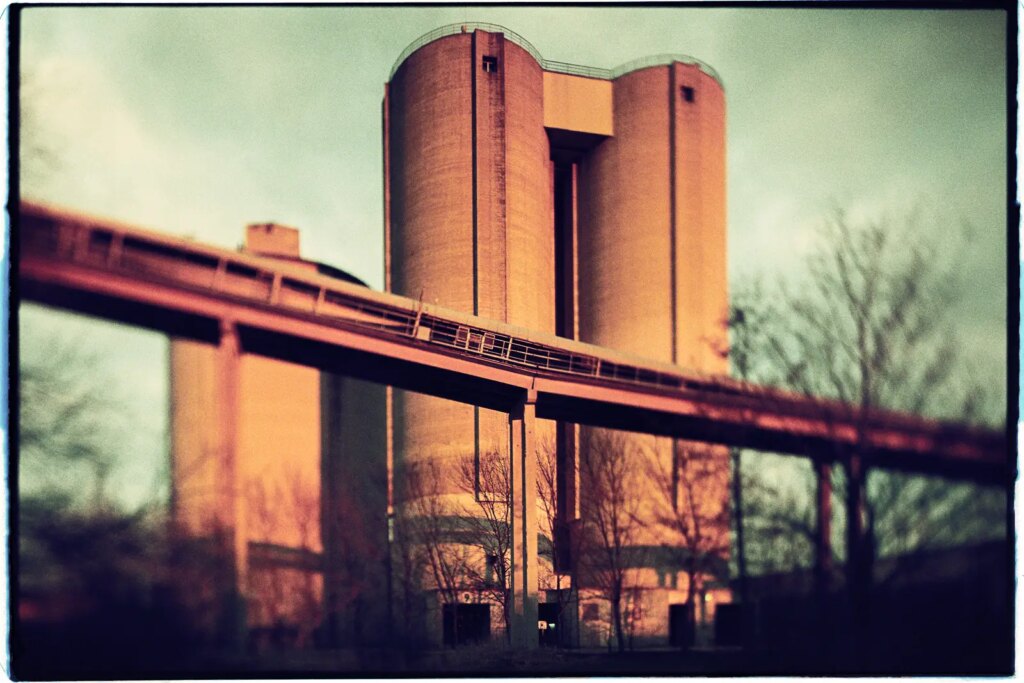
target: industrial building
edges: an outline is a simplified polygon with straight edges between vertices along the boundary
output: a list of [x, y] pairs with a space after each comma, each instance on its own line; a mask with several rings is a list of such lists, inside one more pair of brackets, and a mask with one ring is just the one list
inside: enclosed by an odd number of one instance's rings
[[[500, 26], [467, 23], [438, 28], [407, 47], [391, 72], [383, 100], [385, 290], [493, 320], [707, 373], [727, 374], [725, 100], [723, 84], [712, 68], [690, 57], [671, 55], [642, 59], [610, 71], [547, 61], [525, 39]], [[492, 463], [509, 463], [509, 417], [496, 411], [347, 379], [269, 359], [244, 357], [240, 375], [239, 480], [220, 482], [207, 462], [216, 452], [217, 389], [209, 369], [216, 350], [195, 342], [172, 343], [172, 415], [175, 509], [180, 522], [197, 534], [210, 534], [227, 509], [245, 532], [235, 555], [249, 629], [295, 623], [299, 639], [341, 643], [369, 641], [399, 624], [431, 643], [460, 642], [470, 635], [498, 637], [505, 624], [493, 588], [501, 582], [501, 561], [467, 538], [457, 518], [494, 508], [501, 487], [484, 475]], [[628, 569], [630, 635], [640, 644], [667, 643], [678, 607], [693, 595], [679, 560], [685, 539], [662, 520], [650, 469], [638, 466], [629, 470], [629, 486], [641, 499], [637, 514], [647, 521], [628, 544], [648, 551]], [[604, 645], [610, 637], [606, 595], [570, 552], [550, 552], [541, 594], [564, 615], [548, 617], [564, 645]], [[599, 430], [541, 420], [536, 432], [558, 466], [556, 512], [538, 530], [550, 548], [555, 538], [575, 538], [590, 495], [580, 473], [581, 445], [599, 440]], [[725, 450], [702, 450], [727, 476], [706, 479], [696, 498], [677, 490], [679, 463], [692, 446], [668, 438], [630, 434], [624, 442], [672, 476], [671, 504], [724, 512], [729, 491]], [[448, 518], [448, 536], [437, 546], [460, 554], [464, 572], [487, 579], [464, 584], [424, 565], [438, 557], [402, 548], [403, 530], [422, 531], [429, 515]], [[297, 233], [280, 226], [250, 226], [245, 251], [305, 268], [319, 267], [299, 258]], [[724, 585], [709, 576], [699, 579], [707, 602], [729, 600]]]
[[[170, 344], [173, 508], [175, 520], [189, 536], [214, 540], [222, 528], [236, 527], [234, 587], [245, 604], [240, 615], [253, 642], [284, 638], [290, 644], [361, 642], [378, 638], [385, 632], [387, 559], [386, 524], [387, 500], [384, 387], [261, 356], [243, 354], [238, 372], [237, 424], [225, 431], [220, 406], [227, 404], [216, 368], [218, 350], [200, 342], [174, 338]], [[312, 272], [365, 286], [360, 280], [329, 266], [300, 258], [298, 230], [275, 224], [249, 225], [242, 251], [303, 272]], [[233, 480], [223, 481], [226, 468], [217, 462], [224, 432], [236, 434], [238, 459]], [[212, 620], [223, 620], [222, 605], [210, 610]]]
[[[641, 60], [610, 71], [546, 62], [526, 40], [500, 26], [465, 24], [436, 29], [411, 45], [399, 59], [386, 86], [384, 105], [386, 287], [389, 291], [485, 317], [707, 372], [726, 374], [724, 318], [727, 310], [725, 168], [725, 103], [723, 86], [712, 69], [688, 57], [670, 56]], [[498, 453], [507, 460], [507, 421], [501, 413], [395, 390], [392, 401], [395, 471], [429, 461], [448, 475], [447, 495], [466, 495], [457, 484], [458, 459]], [[560, 484], [559, 522], [568, 526], [579, 517], [580, 498], [589, 495], [577, 482], [579, 427], [548, 423], [539, 437], [557, 445]], [[644, 589], [640, 634], [654, 640], [667, 637], [669, 604], [683, 601], [686, 589], [653, 567], [637, 568]], [[677, 448], [669, 438], [635, 437], [669, 468]], [[635, 544], [659, 548], [679, 542], [653, 525]], [[706, 491], [707, 505], [725, 505], [726, 489]], [[600, 639], [599, 629], [589, 629], [580, 627], [582, 641]], [[582, 605], [583, 619], [601, 611]], [[646, 486], [639, 472], [634, 486]]]

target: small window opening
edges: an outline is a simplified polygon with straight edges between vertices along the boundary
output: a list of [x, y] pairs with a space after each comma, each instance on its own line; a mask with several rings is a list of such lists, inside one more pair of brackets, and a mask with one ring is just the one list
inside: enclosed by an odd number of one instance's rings
[[497, 71], [497, 57], [493, 56], [483, 56], [482, 61], [482, 68], [484, 72], [493, 73]]
[[682, 96], [686, 102], [693, 102], [695, 94], [693, 88], [689, 86], [682, 86]]

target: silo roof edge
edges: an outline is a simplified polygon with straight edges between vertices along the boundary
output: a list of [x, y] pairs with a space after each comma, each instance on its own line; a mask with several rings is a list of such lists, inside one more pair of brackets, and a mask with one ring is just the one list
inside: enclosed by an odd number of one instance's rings
[[545, 71], [606, 80], [613, 80], [632, 72], [645, 68], [670, 64], [676, 62], [695, 65], [712, 78], [725, 90], [725, 85], [719, 73], [707, 63], [692, 56], [675, 53], [661, 54], [634, 59], [612, 69], [584, 66], [544, 59], [537, 49], [527, 40], [517, 33], [497, 24], [482, 22], [462, 22], [442, 26], [422, 35], [407, 46], [401, 53], [389, 72], [388, 83], [392, 80], [400, 67], [413, 53], [430, 43], [445, 37], [479, 30], [503, 34], [506, 39], [521, 47], [532, 56]]

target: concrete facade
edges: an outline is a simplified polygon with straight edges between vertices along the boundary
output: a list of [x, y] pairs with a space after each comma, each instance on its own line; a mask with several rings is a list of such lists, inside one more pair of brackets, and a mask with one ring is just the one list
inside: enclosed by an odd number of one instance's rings
[[[188, 537], [221, 543], [228, 538], [234, 571], [231, 589], [242, 599], [249, 646], [258, 647], [282, 633], [290, 644], [371, 642], [386, 631], [387, 494], [384, 387], [273, 359], [226, 350], [197, 341], [174, 339], [170, 345], [171, 399], [172, 504], [175, 522]], [[300, 258], [298, 230], [274, 224], [248, 225], [243, 251], [305, 271], [339, 275], [331, 269]], [[225, 373], [233, 367], [238, 383], [237, 396], [224, 397]], [[230, 403], [237, 406], [237, 420], [226, 428]], [[208, 586], [210, 592], [224, 591], [225, 587]]]
[[[467, 26], [417, 46], [400, 61], [384, 90], [385, 283], [388, 291], [520, 327], [579, 340], [700, 371], [725, 373], [725, 92], [704, 67], [671, 59], [612, 74], [584, 75], [551, 69], [524, 40], [498, 30]], [[478, 578], [473, 588], [449, 581], [438, 553], [413, 552], [403, 540], [410, 534], [422, 545], [425, 520], [487, 516], [482, 510], [517, 476], [533, 491], [537, 462], [519, 463], [516, 450], [554, 454], [557, 461], [557, 514], [550, 520], [541, 501], [525, 497], [506, 512], [528, 545], [543, 537], [573, 538], [581, 511], [596, 495], [580, 483], [581, 447], [599, 431], [535, 419], [529, 403], [514, 415], [343, 378], [284, 362], [242, 354], [235, 350], [177, 339], [171, 344], [174, 507], [177, 521], [195, 537], [226, 537], [234, 555], [232, 580], [245, 603], [250, 634], [282, 624], [295, 625], [299, 642], [369, 643], [400, 626], [406, 636], [440, 644], [445, 638], [445, 603], [490, 604], [490, 634], [496, 637], [506, 626], [493, 586], [502, 580], [484, 552], [455, 538], [451, 522], [436, 545]], [[686, 574], [655, 552], [628, 570], [627, 624], [638, 645], [666, 642], [670, 607], [687, 599]], [[577, 571], [578, 558], [548, 559], [526, 579], [514, 561], [504, 582], [529, 582], [550, 602], [575, 583], [571, 644], [604, 646], [600, 582]], [[662, 523], [667, 508], [682, 505], [679, 491], [659, 499], [652, 467], [636, 462], [629, 471], [628, 492], [645, 524], [628, 543], [639, 548], [679, 548], [684, 540]], [[247, 229], [245, 252], [301, 269], [326, 270], [301, 258], [296, 229], [262, 223]], [[625, 445], [671, 475], [687, 445], [661, 437], [631, 435]], [[727, 502], [728, 476], [704, 480], [696, 506], [714, 513]], [[225, 372], [238, 376], [238, 395], [222, 396]], [[238, 423], [223, 427], [230, 405], [237, 405]], [[711, 603], [728, 598], [707, 579]], [[511, 466], [505, 480], [493, 475], [494, 464]], [[725, 465], [725, 450], [717, 449], [710, 459]]]
[[[667, 59], [620, 73], [549, 65], [521, 38], [498, 27], [469, 25], [442, 28], [410, 47], [392, 72], [383, 103], [385, 168], [385, 266], [388, 291], [520, 326], [545, 331], [701, 371], [727, 374], [726, 329], [725, 97], [719, 80], [692, 60]], [[435, 471], [455, 473], [459, 459], [494, 453], [508, 460], [508, 420], [503, 414], [395, 390], [391, 406], [396, 489], [416, 464], [430, 462]], [[538, 441], [559, 452], [560, 523], [569, 527], [579, 513], [577, 469], [583, 428], [540, 422]], [[650, 546], [681, 545], [679, 536], [658, 523], [661, 502], [650, 492], [638, 502], [647, 530], [633, 542]], [[634, 583], [650, 604], [678, 602], [686, 590], [656, 581], [666, 569], [635, 570]], [[688, 447], [665, 438], [636, 435], [631, 442], [669, 472]], [[728, 501], [728, 475], [719, 478], [694, 502], [711, 517]], [[667, 610], [636, 608], [647, 615], [633, 627], [656, 641], [666, 633]], [[452, 497], [471, 495], [452, 473], [441, 487]], [[571, 577], [558, 577], [548, 566], [540, 588], [549, 590]], [[655, 484], [637, 472], [633, 491], [652, 491]], [[728, 470], [726, 450], [717, 448], [709, 458]]]

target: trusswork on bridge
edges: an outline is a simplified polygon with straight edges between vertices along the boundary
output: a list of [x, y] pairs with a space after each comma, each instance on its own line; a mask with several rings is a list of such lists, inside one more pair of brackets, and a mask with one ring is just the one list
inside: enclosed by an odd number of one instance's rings
[[[679, 368], [417, 302], [251, 256], [23, 202], [15, 219], [18, 292], [23, 298], [220, 345], [227, 379], [240, 352], [258, 354], [509, 413], [513, 471], [513, 631], [536, 638], [536, 510], [529, 503], [535, 475], [533, 420], [542, 418], [799, 455], [823, 462], [845, 462], [854, 455], [863, 467], [879, 467], [1008, 485], [1015, 473], [1004, 434], [882, 411], [864, 415], [847, 406], [716, 377], [684, 373]], [[226, 452], [233, 457], [234, 441], [228, 434]]]
[[864, 440], [867, 460], [874, 466], [997, 483], [1012, 475], [1004, 434], [883, 411], [863, 416], [847, 406], [718, 377], [693, 375], [676, 367], [444, 309], [230, 251], [30, 204], [22, 204], [18, 235], [21, 244], [18, 277], [22, 297], [188, 337], [218, 342], [221, 320], [236, 324], [245, 352], [258, 353], [455, 400], [510, 411], [532, 389], [539, 417], [840, 461], [850, 447]]

